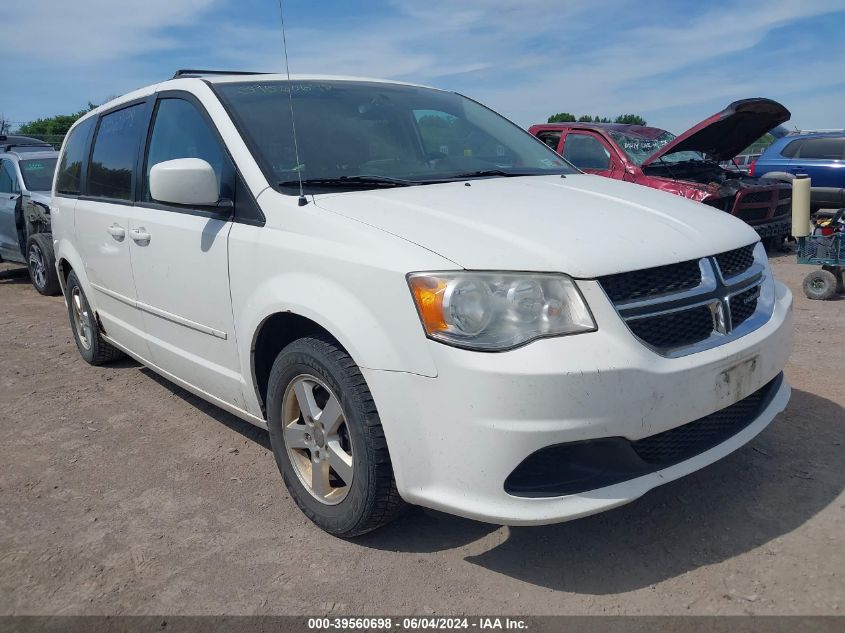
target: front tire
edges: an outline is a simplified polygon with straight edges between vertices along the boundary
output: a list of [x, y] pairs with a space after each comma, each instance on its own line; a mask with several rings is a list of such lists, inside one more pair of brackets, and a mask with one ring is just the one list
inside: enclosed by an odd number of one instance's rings
[[94, 313], [89, 304], [74, 271], [68, 275], [66, 286], [66, 300], [70, 323], [79, 352], [85, 361], [92, 365], [102, 365], [122, 357], [123, 353], [111, 345], [102, 338]]
[[274, 362], [269, 379], [267, 403], [268, 425], [273, 453], [284, 482], [294, 500], [307, 517], [326, 532], [341, 537], [353, 537], [381, 527], [396, 517], [405, 505], [397, 491], [387, 445], [376, 407], [365, 381], [354, 361], [334, 340], [327, 336], [316, 335], [295, 341], [282, 350]]
[[27, 265], [31, 281], [36, 290], [41, 294], [47, 296], [59, 295], [61, 291], [55, 263], [55, 259], [52, 242], [48, 235], [43, 233], [35, 233], [28, 238], [26, 245], [26, 253]]

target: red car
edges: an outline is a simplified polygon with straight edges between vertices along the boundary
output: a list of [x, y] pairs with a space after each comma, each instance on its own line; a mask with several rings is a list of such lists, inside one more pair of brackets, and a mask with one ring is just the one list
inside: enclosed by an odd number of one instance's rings
[[790, 234], [791, 185], [747, 176], [738, 170], [721, 167], [718, 162], [729, 160], [762, 136], [790, 118], [790, 112], [781, 104], [765, 98], [753, 98], [737, 101], [678, 136], [659, 128], [625, 124], [565, 123], [533, 125], [529, 130], [582, 171], [636, 183], [666, 191], [712, 206], [732, 214], [748, 223], [772, 246]]

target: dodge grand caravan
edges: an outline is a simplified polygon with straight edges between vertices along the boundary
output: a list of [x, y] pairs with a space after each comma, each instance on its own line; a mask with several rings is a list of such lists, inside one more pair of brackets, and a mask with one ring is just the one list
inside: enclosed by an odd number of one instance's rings
[[[334, 535], [353, 536], [385, 524], [408, 503], [502, 524], [542, 524], [580, 517], [630, 502], [656, 486], [702, 468], [737, 449], [765, 428], [786, 405], [790, 391], [782, 372], [791, 347], [791, 293], [774, 279], [758, 235], [739, 219], [668, 193], [579, 172], [540, 141], [477, 102], [451, 92], [393, 82], [320, 76], [232, 75], [194, 71], [118, 98], [78, 120], [65, 141], [55, 179], [53, 222], [58, 268], [76, 344], [85, 361], [99, 365], [126, 353], [185, 389], [269, 431], [274, 457], [293, 499], [314, 523]], [[596, 217], [615, 230], [597, 232]]]

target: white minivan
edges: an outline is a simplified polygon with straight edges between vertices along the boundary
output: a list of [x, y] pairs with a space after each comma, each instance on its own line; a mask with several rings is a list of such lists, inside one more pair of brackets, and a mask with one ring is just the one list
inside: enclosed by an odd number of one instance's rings
[[296, 77], [192, 71], [108, 102], [77, 121], [64, 143], [55, 179], [52, 217], [57, 266], [76, 343], [86, 362], [99, 365], [125, 353], [184, 388], [269, 432], [275, 459], [293, 499], [310, 519], [332, 535], [351, 536], [382, 526], [409, 502], [497, 524], [540, 524], [572, 519], [618, 506], [728, 455], [762, 431], [786, 405], [791, 391], [782, 374], [792, 343], [791, 293], [773, 278], [764, 250], [751, 227], [721, 211], [653, 189], [581, 173], [534, 137], [481, 104], [453, 92], [394, 82], [322, 76]]

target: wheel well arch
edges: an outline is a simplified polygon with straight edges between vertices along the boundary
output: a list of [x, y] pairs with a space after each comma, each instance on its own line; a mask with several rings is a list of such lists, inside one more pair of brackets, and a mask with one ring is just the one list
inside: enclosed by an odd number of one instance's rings
[[60, 279], [64, 287], [68, 277], [73, 268], [69, 262], [66, 259], [62, 258], [57, 261], [57, 266], [60, 273]]
[[328, 335], [342, 348], [342, 344], [324, 327], [318, 323], [304, 316], [289, 311], [276, 313], [266, 317], [261, 323], [253, 336], [250, 350], [251, 372], [254, 386], [262, 411], [266, 413], [266, 399], [270, 373], [276, 358], [282, 349], [294, 341], [309, 335], [318, 334]]

